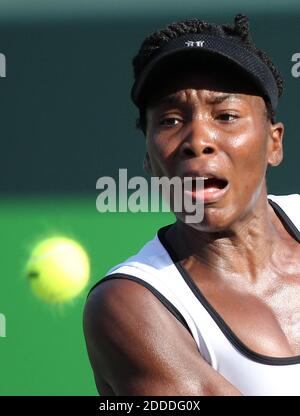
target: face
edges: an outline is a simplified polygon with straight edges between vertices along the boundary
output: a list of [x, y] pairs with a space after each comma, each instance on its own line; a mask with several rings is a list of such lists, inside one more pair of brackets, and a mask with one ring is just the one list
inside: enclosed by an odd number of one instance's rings
[[267, 119], [265, 102], [251, 87], [237, 77], [225, 80], [208, 75], [202, 76], [190, 73], [183, 75], [182, 73], [161, 85], [159, 95], [149, 104], [146, 112], [147, 120], [146, 138], [147, 142], [147, 156], [152, 175], [160, 177], [197, 177], [209, 178], [204, 181], [204, 218], [202, 222], [192, 226], [203, 231], [219, 231], [230, 228], [234, 223], [242, 220], [253, 211], [261, 199], [266, 197], [266, 187], [265, 178], [267, 166], [279, 164], [282, 158], [282, 145], [283, 127], [282, 123], [273, 124]]

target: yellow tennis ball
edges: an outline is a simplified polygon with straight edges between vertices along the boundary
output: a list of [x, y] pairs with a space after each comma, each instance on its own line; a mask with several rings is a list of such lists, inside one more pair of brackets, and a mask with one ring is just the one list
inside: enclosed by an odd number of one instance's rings
[[88, 255], [82, 247], [76, 242], [68, 238], [62, 237], [54, 237], [45, 240], [36, 245], [26, 266], [26, 273], [32, 289], [35, 295], [45, 301], [53, 303], [62, 303], [70, 300], [77, 296], [85, 287], [89, 279], [90, 271], [90, 267]]

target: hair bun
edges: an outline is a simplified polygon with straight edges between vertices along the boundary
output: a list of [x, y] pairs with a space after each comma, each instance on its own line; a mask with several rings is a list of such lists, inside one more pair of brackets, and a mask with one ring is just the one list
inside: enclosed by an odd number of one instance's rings
[[234, 20], [236, 30], [239, 34], [242, 39], [245, 39], [250, 38], [249, 27], [249, 20], [248, 16], [241, 14], [237, 14], [235, 17], [235, 22]]

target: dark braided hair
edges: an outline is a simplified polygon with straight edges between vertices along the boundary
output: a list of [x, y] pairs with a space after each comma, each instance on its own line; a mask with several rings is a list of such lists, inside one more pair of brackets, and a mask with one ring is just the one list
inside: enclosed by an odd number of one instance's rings
[[[278, 96], [281, 97], [283, 90], [283, 79], [280, 73], [274, 64], [264, 52], [256, 47], [251, 38], [249, 27], [249, 19], [246, 15], [240, 14], [236, 14], [233, 25], [227, 24], [220, 25], [214, 23], [210, 23], [194, 18], [169, 24], [166, 28], [153, 33], [144, 40], [137, 55], [133, 59], [132, 64], [133, 64], [135, 80], [138, 79], [143, 69], [152, 59], [160, 48], [172, 39], [177, 38], [183, 35], [192, 34], [206, 34], [217, 35], [221, 37], [232, 38], [240, 41], [244, 47], [253, 52], [268, 66], [272, 73], [276, 82], [278, 89]], [[140, 107], [140, 116], [137, 122], [137, 127], [142, 129], [145, 133], [146, 126], [145, 109]], [[268, 101], [266, 101], [267, 111], [267, 115], [273, 123], [275, 120], [275, 113]]]

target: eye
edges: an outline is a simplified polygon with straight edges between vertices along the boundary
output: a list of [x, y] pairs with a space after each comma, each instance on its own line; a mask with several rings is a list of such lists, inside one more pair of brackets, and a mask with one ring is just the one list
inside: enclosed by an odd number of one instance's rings
[[239, 118], [239, 116], [237, 114], [233, 113], [229, 113], [225, 112], [227, 113], [222, 113], [220, 114], [216, 117], [218, 120], [232, 122], [230, 121], [234, 121], [234, 120]]
[[160, 120], [159, 124], [165, 126], [175, 126], [182, 122], [182, 119], [177, 117], [167, 117]]

